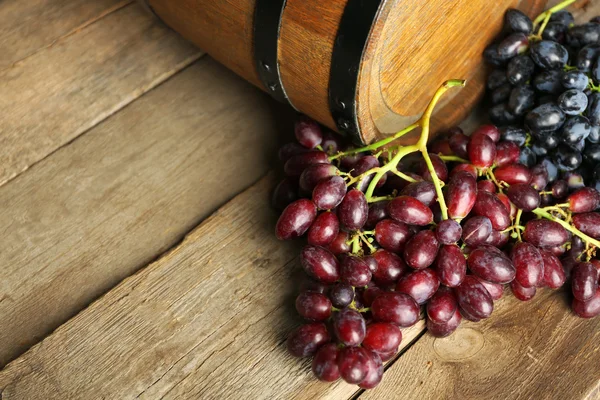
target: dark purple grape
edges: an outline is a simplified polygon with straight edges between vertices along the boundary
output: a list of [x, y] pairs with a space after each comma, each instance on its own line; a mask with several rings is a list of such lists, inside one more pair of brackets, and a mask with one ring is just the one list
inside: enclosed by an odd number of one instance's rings
[[573, 215], [572, 220], [573, 225], [579, 230], [585, 234], [594, 238], [600, 239], [600, 214], [595, 212], [589, 213], [584, 213]]
[[322, 346], [316, 353], [312, 363], [312, 370], [314, 374], [319, 380], [327, 382], [333, 382], [340, 378], [340, 372], [338, 366], [338, 359], [340, 351], [336, 343], [329, 343]]
[[336, 237], [329, 245], [327, 248], [333, 255], [338, 255], [350, 252], [351, 248], [348, 242], [350, 240], [347, 232], [340, 231]]
[[564, 42], [565, 38], [566, 27], [559, 23], [553, 22], [549, 22], [546, 26], [542, 34], [542, 39], [554, 41], [562, 44]]
[[569, 171], [573, 171], [581, 165], [582, 161], [582, 157], [580, 151], [572, 149], [568, 146], [559, 146], [554, 154], [553, 160], [561, 171], [565, 172]]
[[377, 262], [378, 266], [377, 270], [373, 274], [373, 279], [377, 284], [384, 285], [395, 283], [408, 269], [402, 258], [395, 254], [382, 249], [376, 251], [373, 255]]
[[516, 272], [515, 280], [519, 283], [520, 286], [527, 288], [539, 286], [542, 281], [544, 264], [543, 259], [538, 249], [530, 243], [522, 242], [515, 245], [512, 250], [512, 259]]
[[404, 293], [412, 297], [420, 306], [432, 297], [439, 288], [440, 282], [435, 272], [431, 269], [424, 269], [422, 270], [416, 271], [400, 279], [396, 286], [396, 291], [400, 293]]
[[343, 345], [350, 346], [357, 346], [361, 344], [366, 334], [366, 323], [362, 315], [356, 310], [345, 308], [334, 314], [333, 323], [333, 329], [336, 336]]
[[330, 210], [338, 206], [344, 198], [347, 189], [346, 184], [343, 178], [339, 176], [334, 176], [321, 182], [314, 188], [312, 195], [313, 202], [319, 209], [326, 210]]
[[472, 276], [466, 276], [461, 284], [455, 288], [455, 291], [459, 305], [464, 310], [470, 315], [479, 319], [484, 319], [489, 317], [493, 310], [493, 300], [486, 289], [477, 279]]
[[532, 177], [529, 185], [537, 191], [541, 191], [547, 186], [548, 182], [548, 174], [544, 165], [536, 164], [531, 170]]
[[446, 286], [451, 287], [455, 287], [461, 284], [466, 274], [467, 262], [460, 248], [456, 245], [443, 245], [439, 251], [435, 263], [436, 272], [441, 283]]
[[581, 91], [574, 89], [569, 89], [564, 92], [559, 96], [558, 100], [558, 104], [565, 114], [570, 115], [577, 115], [585, 111], [587, 107], [588, 103], [588, 99], [586, 95]]
[[492, 224], [493, 230], [503, 230], [509, 227], [511, 222], [509, 212], [499, 198], [494, 194], [486, 192], [478, 192], [476, 200], [473, 209], [474, 214], [488, 217]]
[[507, 58], [501, 57], [498, 52], [498, 43], [493, 43], [486, 47], [483, 53], [484, 58], [486, 62], [495, 66], [500, 67], [504, 66], [506, 64]]
[[347, 283], [353, 286], [358, 287], [366, 286], [369, 282], [371, 280], [372, 274], [366, 262], [362, 258], [355, 256], [347, 256], [342, 259], [340, 269], [342, 282]]
[[497, 144], [497, 152], [494, 164], [498, 167], [519, 162], [520, 151], [519, 147], [515, 142], [504, 141]]
[[411, 183], [404, 188], [400, 193], [401, 196], [407, 196], [412, 197], [416, 199], [428, 207], [430, 207], [434, 203], [437, 198], [435, 187], [431, 182], [427, 181], [420, 181]]
[[562, 72], [558, 70], [549, 70], [545, 71], [542, 71], [536, 74], [533, 80], [533, 85], [536, 90], [537, 91], [543, 94], [552, 94], [557, 95], [561, 93], [564, 89], [561, 83], [562, 76]]
[[378, 267], [378, 263], [376, 259], [372, 256], [363, 256], [363, 259], [366, 263], [368, 267], [372, 274], [373, 274], [377, 271]]
[[566, 276], [562, 265], [559, 259], [554, 255], [550, 253], [543, 250], [539, 250], [544, 264], [542, 280], [543, 285], [552, 289], [558, 289], [564, 284], [566, 280]]
[[284, 163], [294, 156], [305, 153], [309, 152], [310, 150], [299, 144], [295, 142], [291, 142], [284, 145], [280, 148], [278, 154], [278, 158]]
[[507, 60], [525, 52], [529, 47], [529, 41], [527, 35], [519, 32], [517, 33], [513, 33], [509, 35], [501, 41], [498, 45], [497, 52], [501, 59]]
[[536, 155], [530, 147], [525, 147], [521, 149], [521, 153], [520, 155], [519, 162], [527, 167], [532, 167], [536, 164], [537, 160], [537, 156]]
[[308, 277], [305, 277], [299, 286], [299, 293], [306, 292], [314, 292], [323, 294], [327, 293], [329, 289], [329, 285], [314, 280]]
[[496, 147], [494, 142], [488, 135], [482, 134], [472, 135], [468, 145], [468, 153], [470, 162], [477, 167], [482, 168], [490, 167], [494, 162], [496, 155]]
[[515, 9], [508, 9], [505, 14], [504, 21], [505, 26], [512, 32], [520, 32], [526, 34], [530, 34], [533, 29], [533, 24], [530, 18], [525, 14], [519, 10]]
[[369, 358], [367, 362], [367, 376], [357, 385], [363, 389], [371, 389], [377, 386], [380, 382], [383, 376], [384, 370], [382, 360], [378, 353], [373, 352], [369, 352]]
[[526, 301], [531, 300], [535, 296], [536, 292], [536, 287], [526, 288], [522, 286], [515, 280], [510, 283], [510, 287], [513, 294], [516, 298], [522, 301]]
[[492, 226], [491, 222], [488, 217], [482, 216], [474, 216], [466, 220], [463, 227], [462, 236], [463, 241], [469, 246], [476, 246], [484, 244], [492, 232]]
[[598, 289], [592, 297], [586, 301], [581, 301], [577, 299], [573, 299], [572, 308], [575, 314], [582, 318], [592, 318], [600, 315], [600, 289]]
[[562, 69], [567, 63], [569, 55], [566, 48], [558, 43], [546, 40], [543, 40], [538, 42], [533, 43], [530, 48], [530, 55], [536, 65], [537, 65], [543, 69]]
[[592, 188], [586, 187], [578, 190], [568, 196], [567, 201], [569, 205], [569, 210], [575, 213], [585, 213], [593, 211], [597, 209], [600, 204], [600, 193], [596, 190]]
[[339, 230], [339, 222], [337, 216], [331, 212], [325, 212], [318, 215], [311, 226], [308, 231], [307, 240], [309, 244], [326, 247], [328, 245], [337, 237]]
[[587, 23], [583, 24], [574, 26], [567, 31], [567, 45], [574, 47], [583, 47], [590, 44], [595, 44], [600, 42], [600, 26], [595, 23]]
[[370, 204], [368, 216], [367, 221], [364, 228], [371, 229], [375, 228], [376, 224], [382, 220], [388, 218], [387, 210], [387, 206], [388, 202], [386, 201], [381, 201]]
[[471, 252], [467, 261], [469, 269], [472, 273], [483, 279], [493, 283], [505, 284], [511, 282], [515, 277], [515, 268], [511, 262], [502, 252], [491, 246], [481, 246]]
[[279, 240], [290, 240], [302, 236], [309, 228], [315, 219], [317, 211], [314, 203], [307, 199], [299, 199], [287, 206], [280, 216], [276, 225], [276, 235]]
[[573, 25], [575, 21], [573, 16], [569, 11], [565, 10], [560, 10], [551, 14], [550, 21], [550, 22], [554, 22], [559, 23], [566, 27], [567, 28]]
[[504, 292], [504, 285], [490, 282], [473, 275], [486, 289], [494, 301], [498, 300], [503, 296]]
[[427, 304], [427, 315], [430, 320], [435, 323], [441, 323], [448, 322], [455, 314], [458, 308], [458, 304], [456, 298], [452, 289], [442, 286], [431, 298]]
[[[600, 54], [600, 45], [596, 44], [592, 44], [584, 47], [578, 52], [575, 65], [583, 73], [590, 72], [597, 58]], [[589, 81], [589, 80], [586, 83], [586, 88]]]
[[301, 316], [306, 319], [316, 321], [323, 321], [329, 318], [331, 314], [332, 303], [324, 294], [313, 292], [303, 292], [296, 299], [296, 309]]
[[452, 135], [449, 139], [449, 145], [453, 153], [458, 156], [464, 158], [468, 157], [467, 148], [469, 140], [468, 136], [461, 132]]
[[439, 247], [439, 243], [434, 232], [429, 230], [425, 230], [419, 232], [410, 239], [406, 244], [404, 251], [404, 259], [407, 265], [415, 269], [422, 269], [426, 268], [432, 264], [436, 258]]
[[347, 307], [354, 299], [354, 291], [351, 285], [344, 283], [340, 282], [332, 286], [329, 292], [329, 298], [333, 306], [340, 309]]
[[333, 283], [340, 279], [340, 271], [339, 264], [335, 256], [327, 250], [318, 246], [306, 245], [302, 251], [301, 256], [301, 263], [304, 270], [309, 276], [323, 283]]
[[423, 203], [412, 197], [406, 196], [399, 196], [390, 201], [388, 205], [388, 213], [392, 219], [411, 225], [415, 225], [422, 226], [430, 224], [433, 220], [433, 212], [425, 205]]
[[446, 200], [449, 217], [455, 219], [461, 219], [467, 216], [471, 211], [475, 203], [477, 194], [477, 183], [475, 178], [467, 172], [461, 172], [453, 175], [448, 184], [446, 195]]
[[351, 231], [360, 230], [366, 222], [368, 215], [368, 204], [363, 192], [356, 189], [351, 189], [346, 195], [337, 209], [338, 218], [342, 226]]
[[586, 262], [584, 263], [580, 263], [572, 270], [572, 292], [575, 299], [582, 301], [587, 301], [594, 296], [598, 288], [598, 271], [592, 263]]
[[491, 122], [499, 126], [503, 126], [517, 123], [520, 118], [511, 113], [508, 107], [507, 103], [502, 103], [494, 106], [489, 109], [489, 118]]
[[507, 195], [511, 202], [515, 204], [517, 208], [521, 209], [526, 212], [531, 211], [540, 206], [540, 196], [537, 190], [535, 190], [530, 184], [522, 183], [518, 184], [511, 185], [507, 191]]
[[567, 231], [562, 226], [556, 222], [544, 219], [530, 220], [525, 226], [524, 237], [525, 240], [537, 247], [547, 248], [557, 246], [562, 246], [569, 238]]
[[366, 378], [368, 371], [368, 366], [370, 355], [367, 350], [361, 347], [346, 347], [340, 350], [338, 357], [338, 367], [342, 378], [347, 382], [351, 384], [358, 384]]
[[588, 107], [586, 111], [586, 115], [593, 126], [597, 126], [600, 125], [600, 92], [592, 92], [588, 97]]
[[309, 324], [302, 325], [290, 333], [287, 340], [287, 349], [290, 354], [295, 357], [306, 357], [312, 355], [323, 345], [330, 341], [330, 336], [324, 323], [311, 323]]
[[462, 321], [462, 317], [460, 311], [457, 309], [451, 319], [446, 322], [440, 323], [434, 323], [431, 319], [427, 318], [427, 329], [429, 333], [435, 337], [439, 337], [440, 338], [448, 336], [456, 330]]
[[[429, 155], [436, 174], [438, 178], [442, 181], [447, 181], [448, 175], [448, 170], [443, 160], [436, 154], [430, 153]], [[432, 182], [433, 180], [430, 172], [424, 159], [420, 161], [418, 174], [419, 173], [423, 178], [426, 181]]]
[[[508, 83], [505, 70], [500, 69], [494, 69], [487, 77], [486, 85], [489, 90], [493, 90], [499, 87]], [[463, 156], [456, 154], [461, 157]]]
[[572, 70], [570, 71], [566, 71], [563, 73], [561, 83], [565, 89], [574, 89], [582, 91], [588, 87], [589, 79], [585, 73], [577, 70]]
[[285, 178], [277, 185], [273, 192], [272, 199], [272, 204], [275, 209], [280, 210], [284, 209], [298, 198], [298, 185], [294, 180], [289, 178]]
[[309, 166], [304, 170], [300, 176], [299, 183], [300, 188], [306, 193], [312, 193], [317, 184], [330, 178], [337, 175], [339, 172], [337, 168], [333, 165], [329, 164], [315, 164]]
[[321, 151], [311, 151], [304, 153], [293, 156], [285, 163], [284, 168], [284, 172], [289, 176], [300, 176], [304, 170], [310, 166], [310, 165], [330, 163], [327, 154]]
[[510, 60], [507, 66], [507, 70], [506, 74], [509, 83], [514, 86], [522, 85], [531, 79], [535, 68], [535, 65], [531, 58], [527, 55], [520, 55]]
[[[596, 166], [600, 165], [600, 144], [593, 143], [595, 144], [588, 143], [585, 148], [583, 156], [585, 162], [592, 166]], [[600, 174], [600, 170], [598, 170], [599, 173], [595, 173], [594, 179], [600, 178]]]
[[556, 131], [561, 128], [565, 121], [565, 114], [557, 105], [551, 104], [542, 104], [528, 113], [525, 118], [525, 125], [536, 135], [542, 135], [546, 133]]
[[447, 219], [440, 222], [436, 227], [435, 231], [437, 240], [443, 245], [456, 243], [461, 237], [463, 230], [461, 226], [458, 222], [451, 219]]
[[371, 306], [371, 310], [374, 320], [380, 322], [387, 322], [392, 323], [401, 327], [409, 327], [413, 325], [418, 321], [420, 309], [418, 305], [413, 298], [406, 294], [394, 292], [384, 292], [375, 298]]
[[295, 127], [295, 134], [296, 138], [301, 145], [307, 148], [312, 149], [321, 144], [323, 139], [323, 135], [320, 127], [317, 122], [306, 117], [302, 117], [296, 122]]
[[389, 219], [385, 219], [376, 224], [375, 231], [375, 238], [378, 244], [386, 250], [396, 253], [403, 251], [406, 243], [410, 236], [409, 230], [406, 224]]
[[522, 116], [530, 110], [535, 106], [535, 93], [533, 89], [528, 85], [524, 85], [513, 88], [510, 94], [507, 105], [511, 113], [518, 116]]
[[507, 126], [500, 129], [501, 139], [504, 141], [515, 143], [516, 145], [520, 147], [524, 145], [527, 137], [527, 132], [522, 127], [514, 126]]
[[400, 344], [402, 339], [402, 334], [399, 328], [394, 324], [382, 322], [376, 322], [367, 326], [366, 331], [366, 335], [363, 341], [362, 346], [367, 349], [380, 354], [383, 353], [388, 353], [396, 350]]
[[334, 155], [339, 152], [342, 146], [341, 136], [333, 132], [329, 131], [325, 131], [323, 134], [323, 140], [321, 144], [323, 150], [329, 155]]

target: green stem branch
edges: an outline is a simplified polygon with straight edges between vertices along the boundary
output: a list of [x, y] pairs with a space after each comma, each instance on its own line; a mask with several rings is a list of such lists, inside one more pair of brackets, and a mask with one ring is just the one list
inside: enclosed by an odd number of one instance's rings
[[594, 239], [580, 231], [568, 223], [560, 219], [555, 217], [548, 212], [540, 208], [538, 208], [531, 211], [535, 214], [555, 222], [559, 224], [564, 228], [573, 234], [581, 238], [585, 242], [593, 245], [597, 248], [600, 248], [600, 241]]

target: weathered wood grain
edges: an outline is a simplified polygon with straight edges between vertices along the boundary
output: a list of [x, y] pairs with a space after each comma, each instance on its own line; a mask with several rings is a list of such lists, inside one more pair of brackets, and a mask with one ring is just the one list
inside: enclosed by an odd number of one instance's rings
[[69, 35], [133, 1], [134, 0], [98, 0], [94, 1], [78, 0], [64, 0], [59, 2], [50, 0], [5, 0], [0, 3], [0, 55], [0, 70], [4, 69]]
[[438, 339], [426, 334], [396, 361], [388, 371], [379, 387], [362, 395], [360, 399], [534, 399], [583, 399], [592, 394], [589, 398], [597, 398], [599, 385], [600, 319], [585, 320], [578, 318], [569, 310], [567, 293], [546, 291], [539, 294], [529, 303], [522, 303], [510, 295], [502, 300], [496, 310], [488, 320], [478, 323], [464, 323], [450, 338]]
[[[356, 387], [339, 382], [333, 385], [317, 382], [309, 372], [309, 362], [291, 358], [285, 350], [284, 342], [288, 331], [300, 322], [293, 311], [293, 298], [301, 273], [296, 265], [300, 242], [279, 243], [271, 232], [277, 215], [267, 205], [274, 180], [269, 176], [236, 198], [187, 236], [183, 243], [159, 260], [125, 281], [0, 372], [0, 390], [4, 400], [72, 397], [87, 398], [182, 398], [231, 399], [347, 398], [356, 391]], [[404, 332], [407, 345], [423, 327], [419, 325]]]
[[0, 189], [2, 248], [0, 252], [0, 320], [5, 321], [0, 333], [0, 366], [16, 357], [102, 294], [173, 245], [187, 232], [218, 207], [265, 174], [277, 145], [279, 132], [276, 114], [282, 114], [267, 97], [208, 58], [189, 68], [41, 162]]
[[0, 99], [0, 113], [2, 117], [0, 143], [0, 185], [10, 179], [135, 99], [199, 57], [201, 53], [169, 29], [160, 24], [137, 4], [131, 4], [112, 13], [92, 24], [0, 72], [2, 87]]

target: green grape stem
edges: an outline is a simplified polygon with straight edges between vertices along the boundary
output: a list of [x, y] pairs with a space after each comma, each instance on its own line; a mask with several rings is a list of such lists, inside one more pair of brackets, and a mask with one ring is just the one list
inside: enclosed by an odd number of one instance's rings
[[541, 40], [543, 31], [544, 31], [549, 21], [552, 14], [563, 9], [576, 2], [578, 0], [565, 0], [560, 3], [544, 12], [539, 15], [533, 22], [534, 28], [541, 24], [541, 25], [537, 33], [532, 37], [536, 39]]
[[596, 247], [596, 248], [600, 248], [600, 241], [590, 237], [568, 223], [560, 219], [555, 217], [551, 214], [542, 208], [538, 208], [531, 211], [535, 214], [539, 216], [555, 222], [561, 225], [565, 229], [577, 236], [581, 238], [585, 243], [590, 244]]

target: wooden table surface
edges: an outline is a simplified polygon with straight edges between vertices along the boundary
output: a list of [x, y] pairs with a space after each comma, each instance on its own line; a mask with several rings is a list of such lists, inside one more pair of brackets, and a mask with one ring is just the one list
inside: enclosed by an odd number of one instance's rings
[[[0, 224], [3, 233], [0, 257], [0, 399], [128, 399], [132, 398], [249, 399], [587, 399], [600, 398], [600, 320], [579, 320], [569, 310], [566, 293], [543, 291], [530, 303], [521, 303], [509, 295], [500, 301], [492, 317], [481, 324], [465, 323], [451, 338], [435, 339], [426, 333], [422, 322], [404, 332], [402, 355], [389, 364], [381, 386], [366, 392], [344, 383], [324, 384], [311, 377], [309, 361], [290, 358], [283, 346], [287, 333], [300, 322], [292, 306], [300, 271], [297, 258], [301, 242], [281, 243], [272, 236], [277, 214], [269, 208], [269, 194], [275, 182], [273, 158], [277, 148], [289, 136], [292, 113], [229, 72], [155, 20], [131, 0], [5, 0], [0, 3], [0, 111]], [[600, 0], [591, 0], [577, 10], [579, 22], [600, 13]]]

